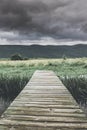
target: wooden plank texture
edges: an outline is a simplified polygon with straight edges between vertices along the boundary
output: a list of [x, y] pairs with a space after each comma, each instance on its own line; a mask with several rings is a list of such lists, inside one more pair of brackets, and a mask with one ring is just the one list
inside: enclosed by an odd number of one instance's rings
[[82, 110], [81, 110], [76, 102], [70, 93], [62, 83], [58, 77], [57, 77], [53, 71], [47, 71], [37, 70], [34, 74], [31, 79], [20, 94], [17, 97], [10, 106], [4, 113], [1, 118], [0, 123], [0, 130], [87, 130], [87, 119]]

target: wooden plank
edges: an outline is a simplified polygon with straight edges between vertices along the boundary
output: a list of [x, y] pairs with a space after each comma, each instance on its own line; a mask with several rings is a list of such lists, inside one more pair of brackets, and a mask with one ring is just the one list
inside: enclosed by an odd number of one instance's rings
[[0, 123], [1, 124], [4, 126], [24, 126], [25, 128], [28, 127], [33, 127], [34, 130], [34, 127], [45, 127], [50, 128], [50, 127], [54, 129], [55, 128], [60, 128], [60, 129], [61, 130], [61, 128], [68, 128], [67, 129], [67, 130], [71, 128], [76, 130], [77, 129], [83, 129], [81, 130], [86, 129], [87, 129], [87, 123], [82, 123], [84, 122], [80, 123], [75, 122], [77, 123], [66, 123], [62, 122], [64, 123], [58, 122], [60, 123], [56, 122], [46, 122], [32, 121], [21, 121], [15, 120], [3, 119], [5, 120], [1, 120]]
[[56, 112], [50, 112], [36, 111], [19, 111], [15, 110], [17, 111], [7, 111], [2, 115], [4, 116], [1, 116], [5, 118], [9, 116], [7, 115], [25, 115], [38, 116], [48, 116], [52, 117], [50, 116], [61, 117], [79, 117], [77, 118], [81, 117], [83, 119], [85, 117], [83, 113], [84, 112], [78, 112], [78, 111], [74, 113], [75, 112], [67, 112], [69, 113], [63, 112], [58, 112], [60, 113]]
[[54, 72], [50, 71], [36, 71], [30, 81], [25, 87], [23, 90], [17, 97], [10, 106], [4, 113], [1, 118], [0, 123], [0, 130], [87, 130], [87, 119], [85, 115], [76, 102], [70, 93], [62, 83], [58, 77], [56, 76]]
[[15, 108], [20, 107], [26, 106], [27, 107], [32, 107], [37, 108], [35, 107], [44, 108], [48, 108], [53, 109], [51, 108], [56, 108], [59, 109], [57, 108], [62, 109], [66, 108], [64, 109], [69, 108], [67, 109], [71, 108], [72, 109], [79, 108], [79, 106], [71, 105], [64, 105], [66, 106], [62, 105], [43, 105], [39, 104], [41, 105], [35, 104], [25, 104], [17, 103], [19, 104], [14, 105], [16, 104], [13, 104], [9, 107], [14, 107], [12, 108], [17, 107]]
[[87, 123], [87, 122], [86, 118], [81, 119], [76, 117], [60, 117], [50, 116], [52, 117], [48, 116], [49, 117], [43, 116], [32, 116], [22, 115], [18, 116], [20, 115], [16, 115], [12, 116], [14, 115], [9, 115], [8, 118], [8, 120], [12, 120], [23, 121], [34, 121], [38, 122], [36, 121], [43, 122], [55, 122], [60, 123], [58, 122], [67, 123]]

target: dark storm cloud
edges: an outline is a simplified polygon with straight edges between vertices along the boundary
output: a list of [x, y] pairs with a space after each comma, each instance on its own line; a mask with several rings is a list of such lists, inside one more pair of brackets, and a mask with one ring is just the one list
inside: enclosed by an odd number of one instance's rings
[[24, 35], [24, 34], [28, 36], [30, 33], [37, 32], [37, 34], [42, 35], [50, 36], [61, 39], [78, 39], [87, 40], [87, 13], [86, 15], [87, 9], [87, 0], [0, 0], [0, 27], [2, 30], [17, 31], [18, 31], [20, 35]]

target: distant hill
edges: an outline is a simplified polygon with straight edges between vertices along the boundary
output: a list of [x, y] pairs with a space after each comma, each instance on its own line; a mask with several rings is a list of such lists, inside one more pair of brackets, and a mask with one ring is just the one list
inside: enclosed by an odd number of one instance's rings
[[64, 56], [65, 55], [67, 57], [87, 57], [87, 45], [77, 44], [79, 45], [69, 46], [65, 46], [67, 45], [61, 46], [54, 46], [46, 45], [48, 46], [34, 45], [29, 46], [17, 45], [0, 45], [0, 58], [9, 58], [12, 54], [19, 53], [25, 57], [34, 58], [60, 58]]

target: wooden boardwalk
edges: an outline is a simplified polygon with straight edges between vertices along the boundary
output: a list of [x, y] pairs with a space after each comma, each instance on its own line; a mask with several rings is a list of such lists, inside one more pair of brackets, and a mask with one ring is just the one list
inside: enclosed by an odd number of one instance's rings
[[36, 71], [32, 77], [30, 81], [25, 87], [23, 90], [18, 96], [7, 110], [2, 116], [0, 122], [0, 130], [87, 130], [87, 119], [82, 111], [79, 107], [78, 105], [69, 92], [56, 75], [51, 71]]

